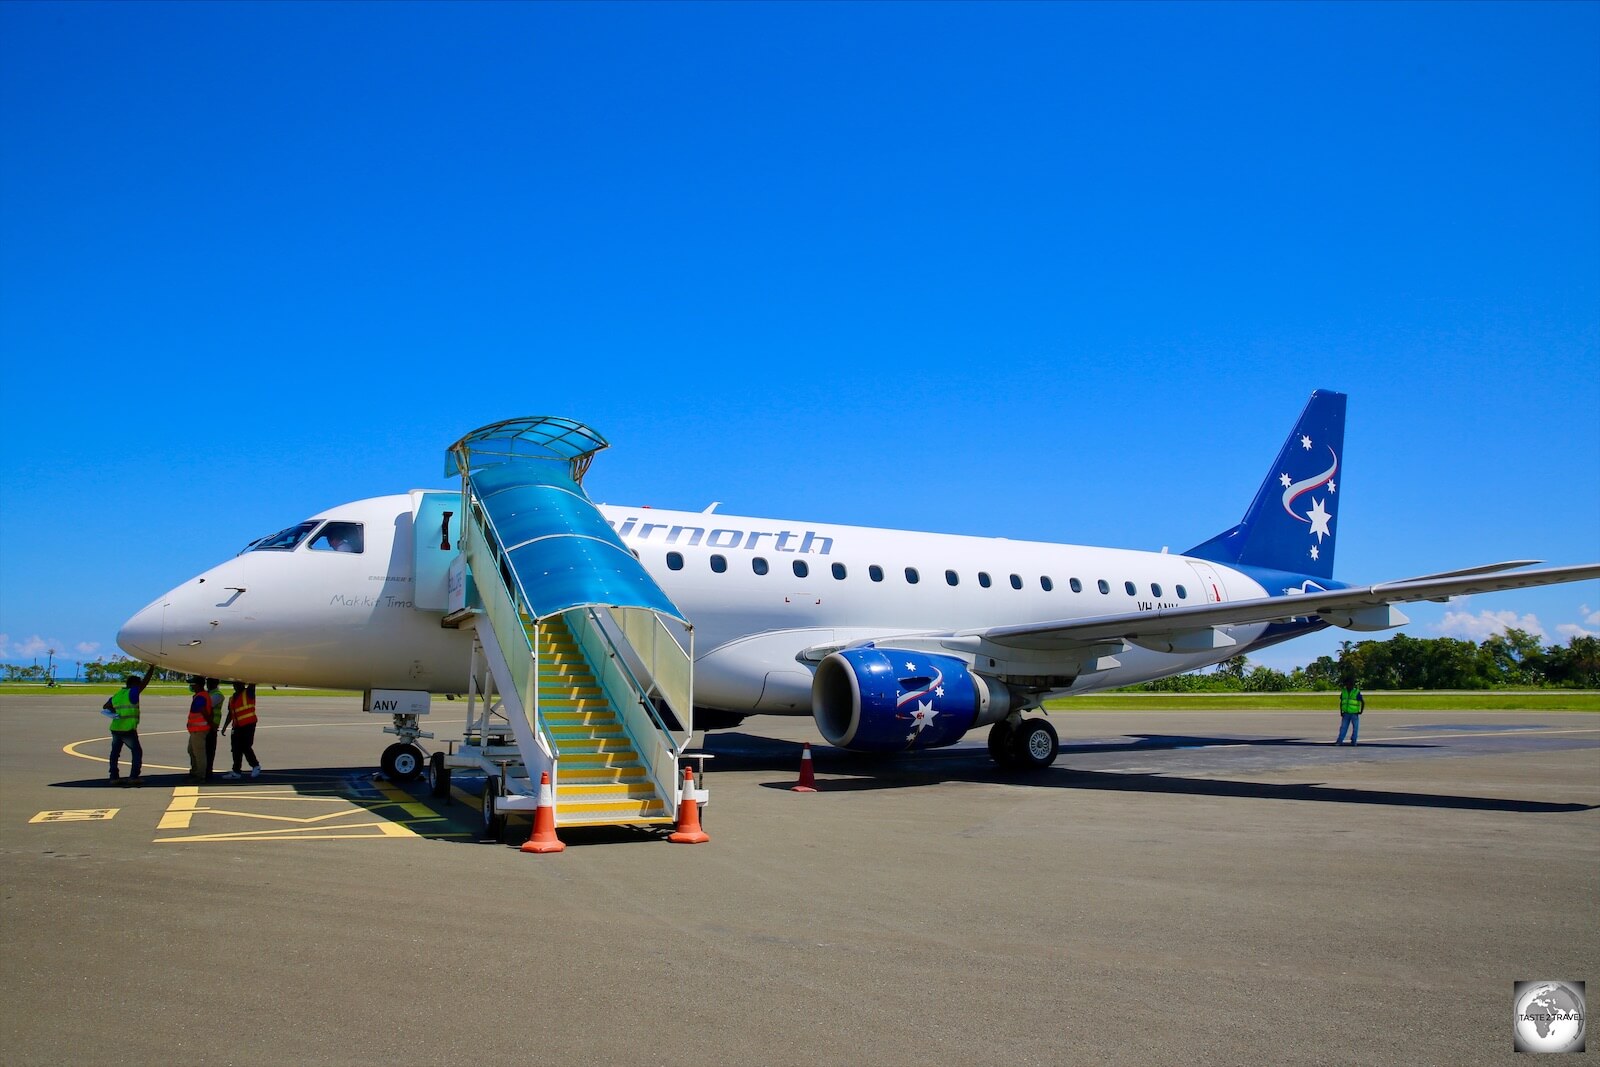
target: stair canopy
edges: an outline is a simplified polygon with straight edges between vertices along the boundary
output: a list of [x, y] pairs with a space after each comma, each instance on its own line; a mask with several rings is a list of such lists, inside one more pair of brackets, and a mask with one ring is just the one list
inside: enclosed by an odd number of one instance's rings
[[465, 476], [475, 516], [493, 535], [487, 539], [508, 586], [520, 585], [522, 606], [538, 619], [578, 607], [641, 608], [688, 625], [686, 620], [583, 492], [581, 481], [594, 455], [609, 445], [598, 433], [569, 419], [534, 417], [496, 422], [467, 435], [451, 446], [445, 472]]

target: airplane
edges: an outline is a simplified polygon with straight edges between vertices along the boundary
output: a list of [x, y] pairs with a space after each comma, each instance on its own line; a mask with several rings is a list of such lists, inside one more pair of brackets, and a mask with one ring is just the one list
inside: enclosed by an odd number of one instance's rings
[[[589, 504], [605, 520], [582, 533], [590, 547], [626, 552], [693, 632], [693, 723], [700, 729], [728, 728], [753, 715], [812, 715], [822, 738], [836, 747], [877, 753], [938, 748], [988, 726], [988, 752], [1003, 769], [1039, 769], [1055, 761], [1060, 739], [1046, 718], [1028, 715], [1049, 698], [1113, 688], [1194, 670], [1332, 626], [1365, 633], [1405, 624], [1399, 604], [1598, 578], [1600, 563], [1525, 570], [1537, 560], [1500, 562], [1377, 584], [1352, 585], [1333, 578], [1338, 506], [1343, 497], [1344, 393], [1315, 390], [1238, 524], [1180, 554], [874, 528], [720, 514]], [[473, 635], [449, 624], [462, 615], [463, 490], [414, 490], [339, 504], [272, 535], [157, 598], [122, 625], [116, 642], [128, 655], [180, 672], [266, 684], [386, 692], [463, 693]], [[569, 419], [507, 420], [548, 437], [587, 432], [583, 468], [605, 440]]]

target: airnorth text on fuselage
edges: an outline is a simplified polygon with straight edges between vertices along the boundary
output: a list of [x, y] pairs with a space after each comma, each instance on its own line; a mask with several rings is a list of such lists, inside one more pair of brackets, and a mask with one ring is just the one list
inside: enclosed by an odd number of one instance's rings
[[755, 550], [763, 547], [763, 539], [771, 539], [769, 547], [771, 551], [826, 555], [831, 554], [833, 539], [810, 530], [799, 533], [790, 530], [764, 531], [687, 526], [640, 521], [638, 517], [628, 517], [619, 524], [614, 521], [610, 523], [624, 540], [645, 541], [690, 547], [703, 545], [708, 548]]

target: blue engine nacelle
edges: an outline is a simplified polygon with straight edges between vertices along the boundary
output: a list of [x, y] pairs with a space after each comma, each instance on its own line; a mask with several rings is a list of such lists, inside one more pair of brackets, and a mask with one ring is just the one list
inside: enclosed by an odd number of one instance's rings
[[974, 727], [998, 721], [1011, 712], [1014, 700], [1004, 683], [973, 674], [965, 661], [957, 657], [889, 648], [862, 647], [831, 653], [819, 663], [812, 686], [813, 716], [823, 737], [832, 745], [857, 751], [886, 752], [939, 747], [953, 744]]

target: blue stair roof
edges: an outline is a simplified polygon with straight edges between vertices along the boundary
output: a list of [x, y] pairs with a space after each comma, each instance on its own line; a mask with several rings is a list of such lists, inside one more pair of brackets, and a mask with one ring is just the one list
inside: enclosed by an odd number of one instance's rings
[[[688, 622], [585, 494], [579, 483], [588, 458], [607, 445], [599, 435], [570, 420], [511, 420], [486, 427], [452, 446], [452, 463], [465, 454], [474, 469], [466, 476], [520, 585], [527, 606], [538, 619], [581, 606], [637, 607]], [[477, 457], [500, 459], [510, 454], [501, 443], [510, 439], [529, 452], [479, 467]], [[529, 437], [477, 436], [518, 423], [540, 422], [517, 429]], [[484, 452], [468, 443], [473, 440], [494, 442]]]

